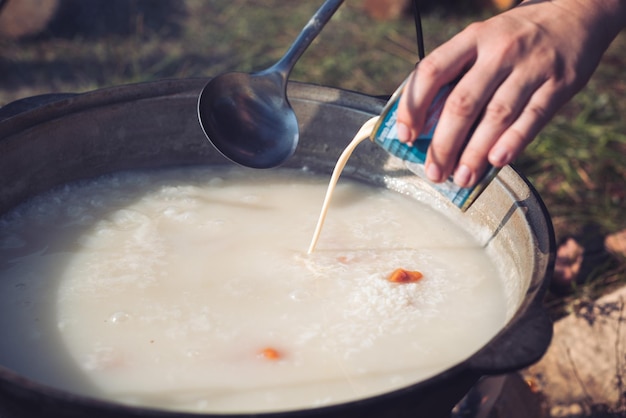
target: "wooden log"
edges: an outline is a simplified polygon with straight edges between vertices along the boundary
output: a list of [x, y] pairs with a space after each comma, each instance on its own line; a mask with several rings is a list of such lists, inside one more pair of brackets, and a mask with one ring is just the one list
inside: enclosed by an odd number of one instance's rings
[[366, 13], [371, 17], [377, 20], [384, 21], [396, 19], [410, 9], [410, 0], [364, 0], [363, 6]]
[[59, 0], [5, 0], [3, 6], [0, 10], [0, 36], [11, 39], [18, 39], [37, 35], [46, 29], [48, 24], [54, 17], [59, 5]]
[[[374, 19], [384, 21], [396, 19], [406, 13], [410, 13], [411, 9], [411, 0], [363, 0], [363, 7], [366, 13]], [[490, 9], [498, 11], [504, 11], [516, 5], [520, 0], [472, 0], [471, 4], [477, 7]], [[421, 6], [431, 6], [438, 3], [433, 0], [420, 0]], [[453, 1], [446, 2], [447, 7], [454, 7]]]

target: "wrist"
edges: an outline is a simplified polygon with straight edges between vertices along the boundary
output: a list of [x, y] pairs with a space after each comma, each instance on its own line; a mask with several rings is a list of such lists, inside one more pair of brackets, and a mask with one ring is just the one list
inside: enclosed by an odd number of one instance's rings
[[597, 40], [602, 43], [599, 46], [605, 49], [626, 25], [626, 0], [557, 0], [553, 2], [560, 6], [567, 12], [574, 14], [591, 33], [595, 35]]

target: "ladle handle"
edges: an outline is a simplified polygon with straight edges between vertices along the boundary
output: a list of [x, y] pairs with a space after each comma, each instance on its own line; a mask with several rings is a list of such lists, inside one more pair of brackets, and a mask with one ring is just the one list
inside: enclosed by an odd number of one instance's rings
[[323, 28], [341, 5], [344, 0], [326, 0], [304, 27], [294, 42], [285, 54], [272, 68], [282, 74], [286, 80], [292, 68], [304, 52], [312, 42], [319, 34]]

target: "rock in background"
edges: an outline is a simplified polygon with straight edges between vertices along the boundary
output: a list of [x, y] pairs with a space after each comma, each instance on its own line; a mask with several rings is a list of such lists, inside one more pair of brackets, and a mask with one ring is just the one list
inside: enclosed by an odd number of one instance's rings
[[177, 0], [0, 0], [0, 37], [12, 39], [25, 39], [43, 37], [53, 37], [72, 38], [76, 36], [91, 38], [112, 34], [117, 35], [141, 34], [145, 29], [164, 34], [174, 34], [180, 30], [180, 19], [186, 12], [185, 2]]
[[603, 417], [625, 416], [626, 410], [626, 327], [624, 323], [626, 316], [626, 286], [595, 301], [579, 301], [574, 313], [558, 321], [554, 327], [554, 338], [546, 354], [541, 361], [524, 371], [524, 377], [533, 383], [542, 394], [551, 409], [551, 416], [574, 417], [584, 416]]

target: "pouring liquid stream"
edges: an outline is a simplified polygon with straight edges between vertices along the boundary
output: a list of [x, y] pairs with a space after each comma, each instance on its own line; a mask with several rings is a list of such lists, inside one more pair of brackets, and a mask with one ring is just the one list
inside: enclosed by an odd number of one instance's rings
[[327, 214], [335, 187], [342, 172], [349, 158], [355, 149], [360, 143], [369, 138], [379, 117], [375, 116], [364, 123], [347, 147], [344, 150], [340, 156], [335, 166], [326, 192], [321, 211], [311, 242], [308, 249], [307, 254], [312, 254], [314, 251], [320, 236]]

